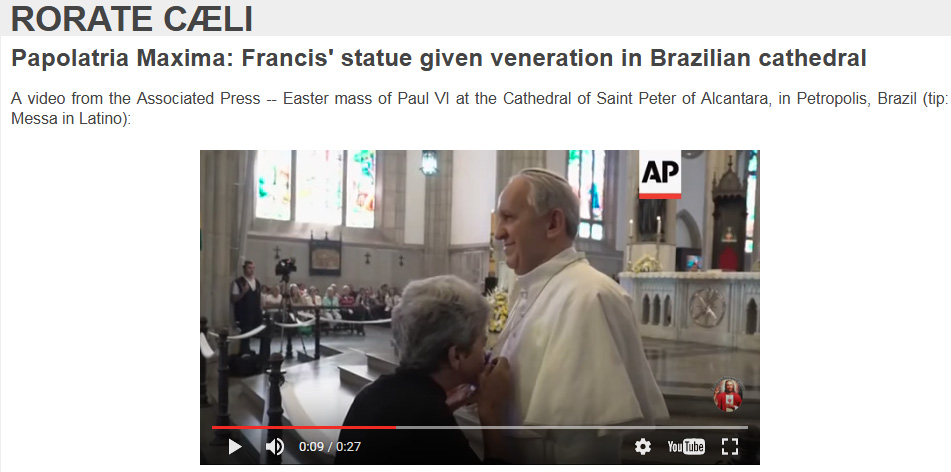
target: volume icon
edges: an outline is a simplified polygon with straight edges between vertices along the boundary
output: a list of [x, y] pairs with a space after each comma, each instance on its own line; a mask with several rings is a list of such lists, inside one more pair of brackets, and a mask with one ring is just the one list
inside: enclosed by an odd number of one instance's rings
[[267, 451], [279, 456], [283, 453], [284, 447], [283, 441], [279, 438], [275, 438], [275, 439], [267, 443], [265, 447]]

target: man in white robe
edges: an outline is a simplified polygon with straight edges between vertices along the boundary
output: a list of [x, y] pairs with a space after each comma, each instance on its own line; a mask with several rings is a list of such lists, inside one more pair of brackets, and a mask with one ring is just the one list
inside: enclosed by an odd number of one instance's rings
[[[509, 298], [510, 317], [493, 350], [493, 357], [506, 357], [511, 365], [514, 390], [510, 420], [513, 425], [598, 426], [653, 425], [655, 421], [668, 418], [668, 410], [645, 355], [635, 321], [634, 301], [611, 278], [591, 267], [583, 255], [573, 249], [579, 223], [579, 202], [567, 180], [544, 169], [526, 169], [512, 179], [499, 198], [497, 239], [503, 241], [506, 261], [517, 277]], [[509, 439], [510, 461], [527, 463], [619, 463], [623, 435], [630, 431], [613, 429], [512, 431]]]

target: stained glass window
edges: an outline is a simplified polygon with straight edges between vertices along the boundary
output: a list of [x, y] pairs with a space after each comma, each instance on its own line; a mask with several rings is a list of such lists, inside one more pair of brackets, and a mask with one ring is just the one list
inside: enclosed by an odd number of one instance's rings
[[581, 222], [579, 228], [579, 235], [581, 238], [588, 239], [591, 237], [591, 224], [587, 222]]
[[297, 152], [296, 173], [296, 201], [295, 208], [297, 221], [330, 225], [340, 225], [342, 221], [343, 195], [343, 188], [342, 184], [344, 156], [342, 151], [301, 151]]
[[255, 172], [257, 184], [255, 214], [259, 218], [289, 221], [291, 217], [291, 151], [263, 151], [258, 153], [255, 166]]
[[579, 199], [581, 224], [579, 228], [579, 237], [587, 239], [603, 240], [604, 230], [602, 223], [604, 214], [604, 195], [605, 167], [604, 160], [606, 151], [580, 150], [569, 150], [568, 155], [568, 180]]
[[[332, 226], [346, 225], [351, 227], [374, 228], [374, 219], [376, 184], [376, 151], [366, 150], [358, 151], [320, 150], [316, 151], [281, 152], [259, 151], [255, 166], [257, 181], [257, 199], [255, 215], [259, 218], [310, 223]], [[346, 184], [347, 202], [343, 201]]]
[[348, 208], [346, 222], [347, 226], [353, 227], [370, 228], [374, 227], [374, 214], [376, 190], [376, 166], [375, 151], [369, 150], [350, 151], [347, 161], [348, 185], [347, 190]]
[[581, 194], [579, 195], [581, 208], [581, 220], [587, 220], [592, 219], [591, 191], [593, 182], [592, 183], [593, 165], [591, 151], [581, 151], [581, 185], [580, 183]]
[[746, 232], [746, 243], [745, 252], [749, 253], [753, 253], [754, 236], [755, 220], [757, 211], [755, 195], [756, 195], [758, 163], [758, 150], [750, 150], [747, 172], [747, 200], [746, 205], [747, 209]]

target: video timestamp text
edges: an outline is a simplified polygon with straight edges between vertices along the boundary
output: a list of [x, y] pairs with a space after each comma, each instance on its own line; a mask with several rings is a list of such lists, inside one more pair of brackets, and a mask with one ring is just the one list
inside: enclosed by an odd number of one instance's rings
[[325, 452], [329, 453], [334, 452], [357, 452], [362, 442], [346, 442], [333, 441], [329, 442], [299, 442], [299, 450], [302, 452]]

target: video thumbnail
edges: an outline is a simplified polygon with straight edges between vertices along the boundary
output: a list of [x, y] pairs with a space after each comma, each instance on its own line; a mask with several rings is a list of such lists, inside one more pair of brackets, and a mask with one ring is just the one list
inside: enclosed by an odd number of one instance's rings
[[254, 150], [201, 152], [201, 464], [759, 464], [760, 191], [758, 150], [651, 151], [639, 150]]

